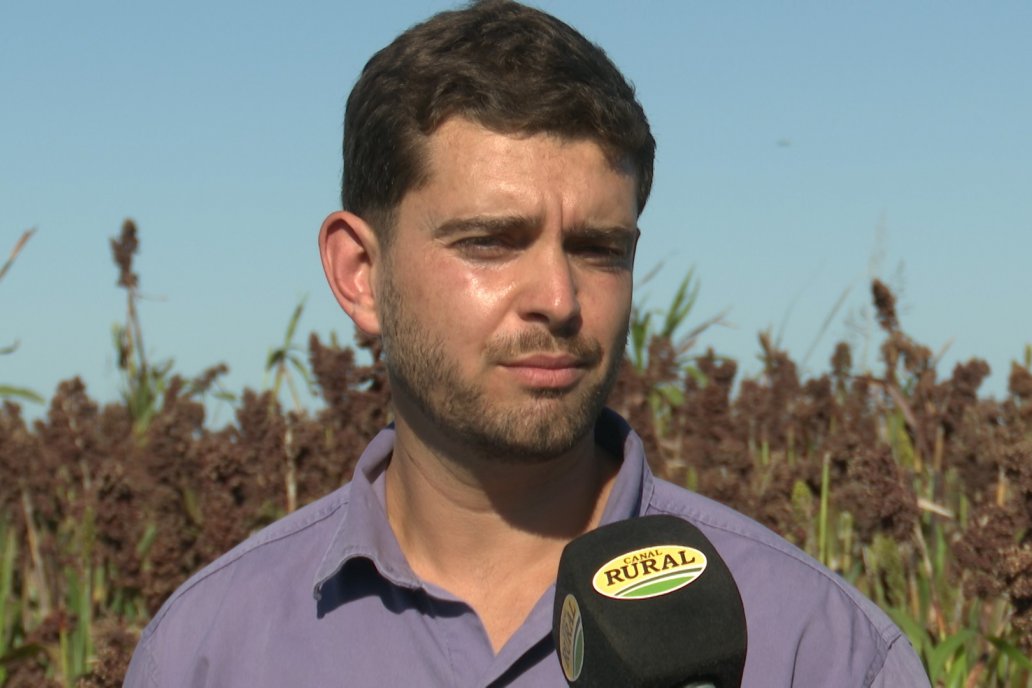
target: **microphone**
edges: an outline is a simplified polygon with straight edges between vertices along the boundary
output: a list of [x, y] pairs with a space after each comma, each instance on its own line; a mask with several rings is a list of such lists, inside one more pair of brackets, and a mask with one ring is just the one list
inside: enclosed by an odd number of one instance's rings
[[712, 543], [692, 523], [670, 516], [656, 514], [602, 526], [571, 541], [562, 552], [557, 578], [553, 618], [553, 639], [568, 685], [577, 688], [740, 688], [746, 656], [747, 636], [745, 613], [737, 584]]

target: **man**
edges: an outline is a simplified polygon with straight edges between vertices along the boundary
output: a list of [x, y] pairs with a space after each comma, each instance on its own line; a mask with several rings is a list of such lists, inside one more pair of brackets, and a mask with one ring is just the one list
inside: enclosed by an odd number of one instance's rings
[[746, 609], [750, 644], [744, 686], [927, 686], [920, 664], [900, 632], [873, 605], [794, 547], [738, 513], [650, 476], [635, 433], [603, 405], [623, 355], [629, 319], [637, 221], [651, 188], [654, 141], [632, 89], [602, 51], [566, 25], [540, 12], [503, 0], [493, 0], [436, 16], [402, 34], [368, 63], [348, 100], [344, 130], [343, 210], [328, 216], [318, 237], [323, 263], [333, 293], [357, 327], [383, 338], [396, 421], [365, 449], [350, 484], [265, 529], [200, 572], [170, 598], [144, 633], [126, 679], [127, 686], [565, 686], [550, 636], [553, 584], [564, 544], [599, 525], [644, 514], [667, 513], [692, 521], [711, 539], [737, 579]]

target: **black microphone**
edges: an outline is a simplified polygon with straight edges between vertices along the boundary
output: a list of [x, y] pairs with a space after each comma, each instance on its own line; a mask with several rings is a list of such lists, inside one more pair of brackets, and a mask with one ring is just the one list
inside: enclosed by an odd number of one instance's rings
[[553, 622], [553, 639], [568, 684], [577, 688], [740, 688], [747, 650], [746, 620], [740, 593], [729, 570], [711, 542], [692, 523], [670, 516], [659, 515], [642, 517], [603, 526], [571, 541], [562, 552], [557, 578]]

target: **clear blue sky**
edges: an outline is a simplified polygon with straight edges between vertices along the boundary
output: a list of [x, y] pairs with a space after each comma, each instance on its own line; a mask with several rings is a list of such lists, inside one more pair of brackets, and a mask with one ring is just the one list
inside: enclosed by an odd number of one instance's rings
[[[820, 373], [836, 340], [848, 339], [862, 359], [869, 276], [876, 273], [901, 290], [904, 329], [934, 350], [946, 349], [940, 375], [948, 375], [955, 361], [980, 355], [994, 368], [987, 390], [1002, 394], [1009, 365], [1032, 340], [1032, 42], [1032, 4], [1025, 2], [962, 3], [672, 2], [638, 3], [552, 0], [539, 3], [601, 44], [637, 87], [659, 143], [654, 193], [642, 221], [638, 274], [663, 262], [663, 270], [637, 296], [661, 307], [691, 265], [702, 282], [695, 323], [728, 307], [730, 327], [711, 330], [700, 341], [757, 372], [757, 332], [770, 326], [797, 359], [804, 358], [840, 295], [849, 295], [804, 367]], [[141, 230], [142, 317], [151, 358], [175, 358], [177, 370], [191, 375], [220, 360], [231, 365], [230, 390], [262, 386], [265, 354], [280, 339], [293, 305], [308, 295], [302, 330], [351, 337], [351, 326], [326, 289], [316, 253], [316, 232], [325, 214], [338, 207], [340, 125], [345, 97], [367, 57], [406, 27], [450, 2], [195, 2], [41, 2], [0, 3], [0, 251], [5, 256], [24, 228], [39, 229], [0, 287], [0, 346], [20, 340], [18, 352], [0, 358], [0, 383], [29, 386], [48, 397], [59, 380], [80, 374], [101, 401], [118, 396], [110, 325], [125, 316], [107, 241], [130, 216]]]

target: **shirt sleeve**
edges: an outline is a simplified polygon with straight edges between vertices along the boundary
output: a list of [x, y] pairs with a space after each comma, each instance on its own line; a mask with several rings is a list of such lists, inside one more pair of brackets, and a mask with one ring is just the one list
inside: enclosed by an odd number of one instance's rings
[[158, 688], [158, 683], [156, 677], [156, 665], [148, 642], [149, 638], [144, 638], [137, 646], [131, 659], [123, 684], [123, 688]]
[[873, 688], [930, 688], [930, 681], [924, 668], [906, 637], [902, 635], [890, 646], [883, 666], [870, 685]]

